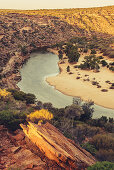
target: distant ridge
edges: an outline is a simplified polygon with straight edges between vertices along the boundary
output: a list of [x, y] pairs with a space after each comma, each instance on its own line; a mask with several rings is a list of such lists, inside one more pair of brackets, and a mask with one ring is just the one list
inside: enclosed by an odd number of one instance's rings
[[0, 12], [1, 14], [10, 13], [18, 13], [30, 15], [39, 15], [46, 16], [44, 15], [50, 16], [54, 16], [59, 18], [62, 20], [63, 20], [72, 25], [76, 25], [80, 28], [85, 30], [88, 32], [92, 32], [90, 31], [104, 33], [112, 35], [114, 35], [114, 21], [113, 23], [114, 17], [114, 5], [112, 6], [99, 7], [87, 8], [81, 8], [63, 9], [49, 9], [31, 10], [2, 10], [1, 8]]

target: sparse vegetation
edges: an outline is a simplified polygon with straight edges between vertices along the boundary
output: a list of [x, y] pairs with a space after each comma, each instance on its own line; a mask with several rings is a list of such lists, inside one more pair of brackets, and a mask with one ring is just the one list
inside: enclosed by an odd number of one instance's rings
[[92, 166], [87, 168], [87, 170], [110, 170], [108, 169], [113, 170], [114, 168], [114, 163], [109, 162], [105, 161], [103, 162], [98, 162], [94, 165], [92, 165]]

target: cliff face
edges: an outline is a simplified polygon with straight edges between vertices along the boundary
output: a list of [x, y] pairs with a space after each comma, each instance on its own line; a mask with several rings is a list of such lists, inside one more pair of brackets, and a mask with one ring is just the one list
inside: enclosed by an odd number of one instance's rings
[[89, 153], [80, 147], [78, 145], [74, 144], [70, 141], [64, 136], [52, 125], [48, 123], [39, 125], [34, 124], [29, 122], [28, 126], [22, 125], [21, 123], [21, 126], [24, 132], [29, 139], [45, 154], [45, 156], [52, 160], [53, 160], [58, 163], [57, 164], [66, 169], [70, 169], [68, 168], [75, 169], [80, 169], [78, 170], [84, 169], [89, 166], [95, 163], [95, 160], [93, 156]]

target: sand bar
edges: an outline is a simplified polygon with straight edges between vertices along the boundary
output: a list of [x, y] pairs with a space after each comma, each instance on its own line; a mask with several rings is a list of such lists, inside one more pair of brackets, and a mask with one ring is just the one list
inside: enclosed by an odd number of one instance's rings
[[[74, 68], [74, 64], [72, 65], [68, 63], [68, 59], [64, 59], [64, 62], [66, 63], [60, 64], [60, 61], [58, 64], [61, 71], [58, 75], [50, 77], [49, 77], [45, 80], [51, 85], [55, 87], [55, 89], [56, 89], [65, 94], [71, 96], [77, 96], [81, 98], [82, 100], [86, 101], [90, 100], [94, 101], [95, 104], [108, 108], [110, 108], [114, 109], [114, 89], [109, 89], [111, 85], [108, 83], [106, 83], [107, 80], [111, 82], [112, 83], [114, 83], [114, 72], [112, 72], [106, 68], [105, 67], [101, 67], [100, 72], [96, 73], [92, 71], [85, 70], [81, 70], [76, 68]], [[92, 81], [98, 81], [101, 86], [101, 88], [97, 88], [97, 86], [96, 85], [92, 85]], [[66, 70], [66, 69], [68, 65], [70, 66], [70, 71], [74, 74], [69, 74]], [[50, 52], [57, 54], [57, 50], [55, 50], [51, 49]], [[82, 54], [79, 61], [80, 62], [82, 61], [84, 56]], [[109, 91], [105, 92], [102, 92], [101, 89], [106, 89]], [[78, 77], [80, 77], [80, 79], [75, 79]], [[89, 79], [89, 81], [86, 80]]]

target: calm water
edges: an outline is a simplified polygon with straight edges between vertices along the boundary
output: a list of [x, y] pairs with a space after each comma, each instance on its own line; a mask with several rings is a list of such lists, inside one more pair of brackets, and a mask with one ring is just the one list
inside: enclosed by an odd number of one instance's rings
[[[54, 105], [53, 106], [60, 108], [60, 107], [64, 107], [68, 105], [72, 104], [73, 98], [73, 97], [65, 95], [60, 92], [53, 87], [51, 86], [45, 81], [46, 77], [53, 76], [51, 75], [56, 75], [59, 73], [58, 62], [58, 56], [54, 54], [50, 53], [41, 53], [36, 52], [38, 53], [33, 53], [28, 61], [23, 67], [20, 71], [22, 78], [22, 80], [17, 84], [20, 89], [21, 90], [27, 93], [30, 93], [35, 94], [36, 98], [41, 101], [44, 102], [50, 102]], [[95, 105], [94, 107], [95, 111], [93, 117], [97, 118], [102, 116], [103, 115], [109, 117], [114, 117], [114, 110], [101, 107], [102, 106]]]

